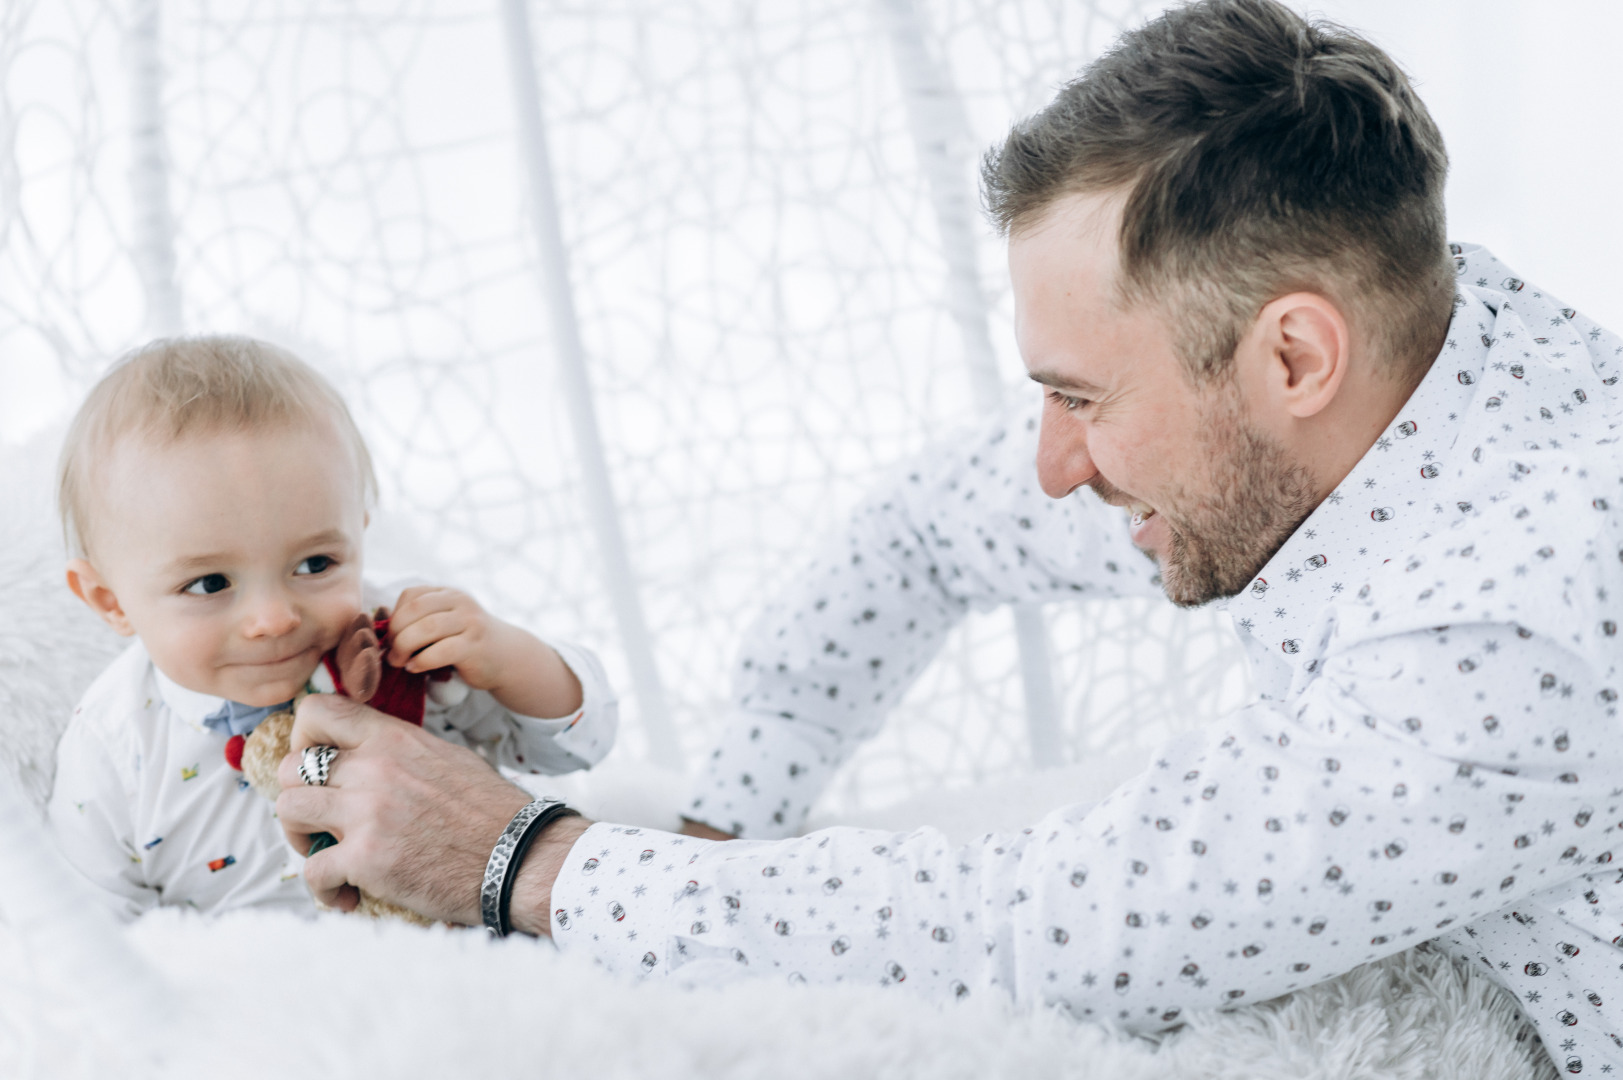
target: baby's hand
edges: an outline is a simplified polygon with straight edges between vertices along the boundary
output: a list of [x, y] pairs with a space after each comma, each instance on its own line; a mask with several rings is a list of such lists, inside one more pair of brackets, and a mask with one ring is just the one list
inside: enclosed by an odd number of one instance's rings
[[475, 689], [493, 690], [499, 687], [517, 645], [515, 635], [529, 636], [487, 613], [471, 596], [449, 587], [419, 586], [402, 591], [390, 616], [387, 660], [391, 665], [415, 673], [453, 666], [464, 681]]
[[387, 662], [415, 674], [451, 666], [470, 687], [491, 692], [499, 702], [515, 712], [534, 717], [561, 717], [580, 707], [582, 690], [576, 677], [555, 651], [527, 632], [487, 613], [473, 598], [458, 590], [437, 586], [417, 586], [402, 591], [390, 616]]

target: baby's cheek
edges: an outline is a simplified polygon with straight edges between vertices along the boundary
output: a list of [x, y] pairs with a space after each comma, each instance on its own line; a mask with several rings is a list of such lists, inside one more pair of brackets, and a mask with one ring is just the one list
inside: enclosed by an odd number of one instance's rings
[[345, 583], [323, 594], [317, 605], [318, 619], [321, 625], [320, 642], [324, 650], [334, 648], [357, 615], [364, 612], [360, 585], [358, 580], [352, 584]]
[[209, 626], [189, 624], [183, 620], [150, 623], [141, 629], [143, 643], [156, 666], [174, 681], [190, 689], [205, 693], [219, 693], [214, 684], [217, 669], [229, 659], [225, 654], [226, 635]]

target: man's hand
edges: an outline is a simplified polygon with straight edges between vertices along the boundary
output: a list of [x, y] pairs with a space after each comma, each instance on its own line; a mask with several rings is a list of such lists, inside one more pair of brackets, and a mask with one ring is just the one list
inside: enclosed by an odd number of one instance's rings
[[[283, 790], [277, 801], [277, 812], [294, 850], [308, 851], [310, 834], [327, 830], [341, 841], [307, 859], [304, 873], [313, 894], [323, 903], [350, 911], [358, 901], [357, 887], [436, 919], [473, 925], [481, 923], [479, 891], [492, 847], [513, 816], [531, 797], [501, 777], [473, 752], [441, 740], [418, 728], [341, 697], [314, 694], [299, 702], [290, 748], [278, 771]], [[531, 933], [546, 932], [552, 882], [571, 844], [588, 823], [574, 817], [549, 826], [532, 849], [515, 884], [514, 925]], [[297, 773], [303, 749], [318, 744], [338, 747], [326, 787], [304, 786]]]
[[444, 586], [418, 586], [402, 591], [390, 616], [387, 662], [411, 672], [424, 672], [451, 666], [470, 687], [488, 691], [506, 708], [522, 715], [545, 718], [566, 717], [582, 705], [580, 681], [554, 650], [525, 631], [488, 614], [470, 595]]

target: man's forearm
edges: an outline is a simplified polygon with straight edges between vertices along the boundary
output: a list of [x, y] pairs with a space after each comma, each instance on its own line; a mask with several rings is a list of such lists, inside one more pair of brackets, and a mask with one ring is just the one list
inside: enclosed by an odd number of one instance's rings
[[566, 817], [553, 822], [534, 843], [520, 870], [515, 882], [510, 911], [511, 924], [516, 931], [534, 935], [550, 935], [552, 887], [576, 841], [594, 823], [582, 817]]
[[722, 841], [737, 838], [734, 834], [722, 831], [699, 821], [684, 817], [682, 826], [678, 831], [683, 835], [691, 836], [702, 839]]
[[[1064, 1001], [1077, 1016], [1110, 1018], [1136, 1028], [1176, 1024], [1191, 1011], [1272, 997], [1470, 923], [1545, 886], [1575, 880], [1608, 841], [1589, 825], [1618, 768], [1615, 740], [1591, 739], [1598, 757], [1579, 775], [1556, 774], [1580, 737], [1611, 729], [1596, 676], [1549, 642], [1481, 626], [1424, 631], [1331, 657], [1291, 712], [1259, 703], [1168, 745], [1155, 765], [1096, 807], [1057, 810], [1028, 830], [954, 846], [932, 829], [904, 835], [837, 828], [781, 842], [712, 844], [655, 830], [603, 825], [594, 830], [589, 850], [567, 858], [550, 897], [560, 947], [584, 950], [616, 972], [657, 977], [690, 963], [715, 961], [822, 982], [884, 982], [946, 999], [991, 991], [1030, 1001]], [[1500, 661], [1531, 672], [1560, 669], [1575, 687], [1572, 698], [1545, 697], [1531, 677], [1499, 687], [1495, 712], [1517, 731], [1497, 735], [1455, 706], [1475, 683], [1464, 667], [1394, 662], [1394, 657], [1431, 657], [1444, 637], [1454, 649], [1486, 655], [1490, 640]], [[1572, 745], [1536, 738], [1559, 721], [1569, 726]]]
[[795, 576], [747, 633], [741, 645], [733, 711], [695, 776], [685, 816], [753, 840], [794, 834], [833, 773], [861, 741], [871, 736], [939, 652], [952, 630], [970, 610], [1011, 603], [1152, 592], [1149, 563], [1132, 551], [1123, 516], [1086, 493], [1064, 500], [1049, 500], [1038, 488], [1034, 471], [1035, 417], [1018, 413], [974, 435], [932, 448], [889, 486], [873, 493], [810, 566]]

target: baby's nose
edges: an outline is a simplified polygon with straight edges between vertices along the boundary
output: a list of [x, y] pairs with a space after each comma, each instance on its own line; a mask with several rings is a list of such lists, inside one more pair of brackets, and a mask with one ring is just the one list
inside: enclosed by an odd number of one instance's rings
[[272, 637], [284, 635], [297, 628], [301, 621], [297, 608], [285, 597], [277, 595], [257, 597], [250, 611], [244, 629], [245, 634], [250, 637]]

